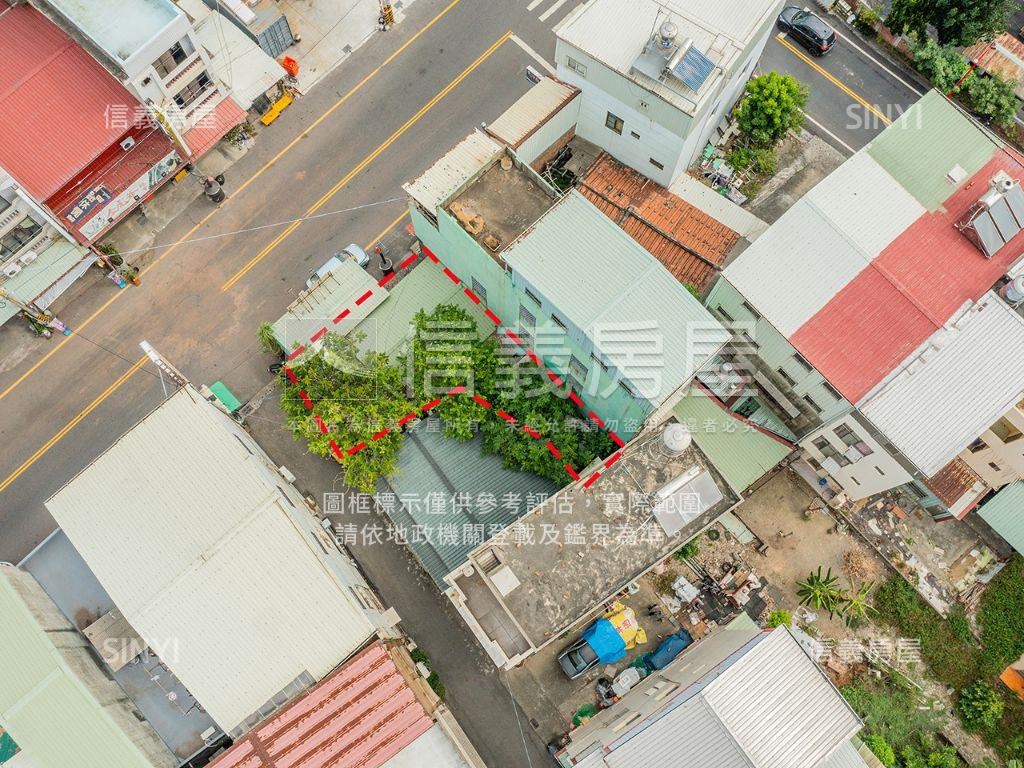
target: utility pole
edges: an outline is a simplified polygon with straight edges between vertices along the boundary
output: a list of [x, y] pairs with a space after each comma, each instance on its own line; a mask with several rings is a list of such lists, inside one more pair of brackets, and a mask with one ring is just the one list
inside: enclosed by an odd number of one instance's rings
[[66, 336], [70, 335], [72, 330], [52, 314], [44, 310], [41, 310], [33, 304], [27, 304], [18, 299], [0, 287], [0, 301], [9, 301], [23, 311], [30, 319], [33, 322], [43, 326], [47, 329], [51, 329], [59, 331]]

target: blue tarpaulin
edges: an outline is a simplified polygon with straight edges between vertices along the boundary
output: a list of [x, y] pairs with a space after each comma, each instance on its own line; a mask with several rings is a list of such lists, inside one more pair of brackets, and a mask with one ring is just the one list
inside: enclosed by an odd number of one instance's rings
[[597, 621], [582, 633], [583, 637], [594, 651], [602, 663], [614, 663], [622, 659], [626, 652], [626, 644], [611, 622], [603, 618]]
[[685, 629], [681, 629], [677, 632], [665, 638], [655, 651], [646, 657], [647, 665], [654, 670], [660, 670], [669, 664], [693, 642], [691, 635]]

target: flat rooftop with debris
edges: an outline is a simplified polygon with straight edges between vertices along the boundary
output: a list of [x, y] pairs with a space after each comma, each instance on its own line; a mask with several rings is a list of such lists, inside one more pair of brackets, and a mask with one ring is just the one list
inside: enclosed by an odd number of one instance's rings
[[556, 202], [555, 192], [543, 187], [535, 175], [505, 152], [464, 189], [447, 203], [446, 208], [467, 232], [496, 260], [501, 252], [540, 219]]
[[[612, 464], [589, 490], [579, 482], [557, 494], [470, 554], [475, 574], [462, 570], [448, 576], [448, 581], [466, 592], [471, 613], [488, 613], [484, 618], [508, 631], [509, 622], [494, 614], [494, 606], [478, 600], [479, 611], [473, 608], [474, 599], [481, 596], [472, 582], [483, 580], [519, 632], [536, 649], [566, 631], [741, 500], [693, 441], [682, 451], [668, 449], [664, 436], [666, 428], [681, 429], [674, 420], [606, 461]], [[522, 644], [505, 638], [512, 649]]]

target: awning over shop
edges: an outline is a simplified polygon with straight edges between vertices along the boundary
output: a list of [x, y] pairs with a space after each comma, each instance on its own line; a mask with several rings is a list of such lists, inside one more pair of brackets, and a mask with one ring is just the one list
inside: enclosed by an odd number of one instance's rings
[[[46, 308], [78, 278], [88, 269], [94, 257], [87, 249], [61, 239], [53, 242], [38, 254], [36, 260], [25, 266], [14, 276], [5, 280], [0, 286], [3, 291], [22, 303], [34, 302], [41, 308]], [[14, 303], [0, 301], [0, 325], [21, 311]]]
[[217, 104], [203, 113], [194, 126], [184, 134], [184, 139], [191, 153], [191, 160], [198, 159], [217, 143], [229, 130], [243, 122], [246, 116], [245, 112], [231, 97], [225, 97]]

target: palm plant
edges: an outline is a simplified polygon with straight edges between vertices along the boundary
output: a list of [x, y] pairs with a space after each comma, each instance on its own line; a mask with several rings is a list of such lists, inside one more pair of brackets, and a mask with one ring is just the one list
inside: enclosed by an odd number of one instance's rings
[[258, 341], [261, 351], [268, 354], [281, 354], [281, 350], [274, 333], [273, 326], [271, 323], [265, 322], [258, 327], [257, 334]]
[[816, 609], [827, 610], [830, 616], [834, 616], [843, 598], [843, 594], [840, 588], [836, 586], [839, 576], [834, 576], [830, 567], [823, 577], [820, 565], [816, 572], [809, 573], [807, 579], [797, 583], [798, 589], [797, 593], [801, 600], [801, 605], [809, 605]]
[[849, 591], [841, 597], [841, 607], [840, 612], [847, 626], [853, 627], [875, 610], [868, 600], [869, 595], [874, 586], [874, 581], [869, 581], [857, 588], [855, 584], [851, 582]]

